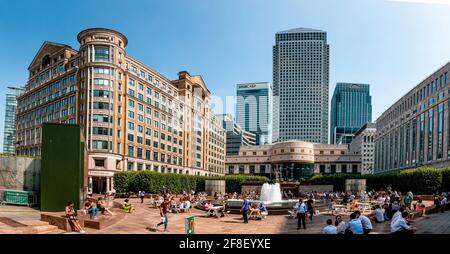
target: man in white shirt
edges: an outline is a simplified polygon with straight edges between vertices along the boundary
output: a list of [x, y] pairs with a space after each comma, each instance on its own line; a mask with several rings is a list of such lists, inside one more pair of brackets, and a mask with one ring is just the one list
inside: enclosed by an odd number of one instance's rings
[[360, 211], [355, 211], [356, 216], [361, 222], [363, 229], [364, 234], [369, 234], [373, 228], [372, 225], [371, 221], [367, 216], [363, 215], [362, 215]]
[[408, 215], [408, 212], [404, 211], [403, 213], [402, 211], [401, 217], [396, 220], [395, 223], [391, 224], [391, 233], [396, 234], [412, 234], [415, 230], [415, 228], [409, 226], [407, 223], [406, 219]]
[[384, 221], [384, 215], [383, 211], [380, 206], [380, 205], [377, 204], [375, 207], [374, 214], [374, 221], [377, 223], [383, 223]]
[[331, 219], [327, 219], [326, 224], [327, 222], [327, 227], [326, 225], [323, 229], [323, 234], [337, 234], [337, 227], [333, 225], [332, 226], [332, 221]]
[[297, 212], [298, 224], [297, 230], [299, 230], [301, 228], [301, 224], [303, 224], [303, 228], [306, 229], [306, 213], [307, 209], [305, 203], [303, 203], [303, 201], [300, 197], [298, 204], [297, 202], [295, 209], [296, 207]]
[[405, 211], [405, 207], [401, 206], [403, 207], [399, 207], [401, 208], [393, 214], [391, 222], [391, 228], [392, 226], [396, 221], [397, 220], [402, 217], [402, 213]]

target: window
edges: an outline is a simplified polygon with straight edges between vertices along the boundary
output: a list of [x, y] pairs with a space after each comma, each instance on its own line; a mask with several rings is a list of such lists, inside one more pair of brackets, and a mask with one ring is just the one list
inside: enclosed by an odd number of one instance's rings
[[109, 68], [95, 67], [94, 68], [94, 73], [97, 74], [101, 74], [112, 75], [114, 74], [114, 70]]
[[110, 52], [108, 47], [103, 47], [97, 46], [93, 49], [95, 49], [94, 61], [99, 61], [108, 62], [110, 59]]
[[95, 149], [109, 149], [110, 146], [111, 148], [112, 142], [104, 141], [93, 140], [92, 143], [92, 148]]
[[103, 159], [95, 159], [95, 167], [104, 167], [105, 165], [105, 160]]
[[93, 127], [92, 130], [92, 134], [97, 135], [112, 135], [112, 129], [110, 129], [103, 127]]
[[129, 110], [128, 113], [128, 117], [132, 119], [134, 119], [134, 112]]
[[94, 85], [100, 85], [109, 86], [113, 87], [114, 86], [114, 82], [113, 80], [105, 79], [98, 78], [94, 78]]
[[94, 114], [93, 117], [93, 121], [96, 122], [103, 122], [108, 123], [108, 122], [112, 123], [112, 117], [111, 117], [108, 115], [98, 115]]
[[[110, 103], [102, 102], [94, 102], [93, 105], [94, 105], [94, 109], [111, 109], [112, 111], [113, 105], [114, 104]], [[63, 104], [64, 106], [64, 103]]]
[[128, 156], [134, 156], [134, 147], [132, 146], [128, 146]]

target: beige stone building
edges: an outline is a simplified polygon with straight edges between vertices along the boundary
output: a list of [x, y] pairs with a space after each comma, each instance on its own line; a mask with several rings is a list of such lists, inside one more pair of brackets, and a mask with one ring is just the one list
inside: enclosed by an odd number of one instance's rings
[[185, 127], [184, 139], [186, 144], [186, 148], [184, 154], [187, 166], [196, 169], [204, 168], [213, 173], [225, 174], [226, 132], [221, 122], [211, 110], [211, 94], [201, 76], [191, 76], [187, 71], [183, 71], [178, 74], [178, 80], [172, 81], [172, 85], [178, 89], [180, 98], [184, 105], [183, 112]]
[[[123, 34], [110, 29], [96, 28], [81, 31], [77, 37], [80, 47], [76, 50], [67, 45], [45, 41], [29, 66], [29, 80], [24, 94], [18, 98], [17, 154], [23, 155], [40, 156], [41, 123], [54, 122], [66, 124], [80, 124], [86, 138], [86, 144], [89, 151], [89, 187], [92, 193], [114, 191], [112, 178], [114, 173], [123, 170], [149, 170], [167, 173], [205, 175], [215, 175], [224, 173], [225, 149], [218, 149], [225, 138], [225, 131], [221, 128], [215, 128], [214, 119], [210, 117], [210, 93], [200, 76], [195, 76], [195, 83], [201, 85], [205, 92], [202, 98], [202, 116], [210, 121], [204, 121], [200, 154], [193, 151], [193, 122], [195, 118], [184, 116], [193, 105], [184, 98], [185, 91], [180, 91], [177, 81], [172, 84], [170, 80], [126, 53], [127, 39]], [[205, 147], [209, 138], [214, 145]]]
[[319, 144], [293, 140], [266, 145], [254, 146], [241, 146], [238, 155], [227, 156], [226, 165], [229, 174], [252, 174], [269, 176], [273, 178], [296, 179], [302, 177], [320, 173], [324, 174], [333, 173], [361, 173], [361, 155], [349, 153], [347, 145], [341, 145]]

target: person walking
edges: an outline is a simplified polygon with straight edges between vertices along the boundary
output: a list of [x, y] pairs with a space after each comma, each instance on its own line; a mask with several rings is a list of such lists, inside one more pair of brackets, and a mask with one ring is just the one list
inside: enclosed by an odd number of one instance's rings
[[310, 216], [310, 220], [312, 223], [314, 212], [314, 201], [311, 195], [308, 199], [306, 205], [307, 203], [307, 212], [308, 212]]
[[303, 225], [303, 227], [306, 231], [306, 215], [307, 209], [305, 203], [303, 203], [303, 201], [300, 197], [299, 201], [296, 206], [298, 223], [297, 230], [299, 230], [301, 229], [301, 225]]
[[244, 201], [242, 206], [240, 210], [242, 214], [243, 218], [243, 223], [247, 224], [248, 223], [248, 219], [249, 203], [249, 199], [248, 201], [247, 196], [244, 192], [242, 199], [243, 198]]
[[141, 203], [145, 202], [144, 201], [145, 193], [144, 191], [139, 191], [139, 196], [141, 200]]
[[164, 225], [164, 232], [168, 232], [168, 208], [170, 201], [166, 198], [165, 197], [164, 202], [162, 202], [159, 209], [160, 209], [160, 212], [161, 220], [157, 225], [156, 223], [155, 229], [159, 229], [157, 228], [161, 225]]

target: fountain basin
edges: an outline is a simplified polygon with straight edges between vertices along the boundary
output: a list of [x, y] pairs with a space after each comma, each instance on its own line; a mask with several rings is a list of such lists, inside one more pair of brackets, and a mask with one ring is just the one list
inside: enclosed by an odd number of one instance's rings
[[[250, 200], [249, 201], [251, 205], [252, 203], [252, 207], [258, 207], [258, 205], [262, 202], [264, 203], [268, 211], [269, 215], [274, 214], [289, 214], [288, 211], [293, 209], [293, 208], [296, 204], [299, 201], [296, 199], [292, 199], [290, 200], [272, 201]], [[226, 201], [228, 209], [233, 213], [239, 213], [240, 210], [243, 204], [243, 200], [241, 199], [229, 199]]]

